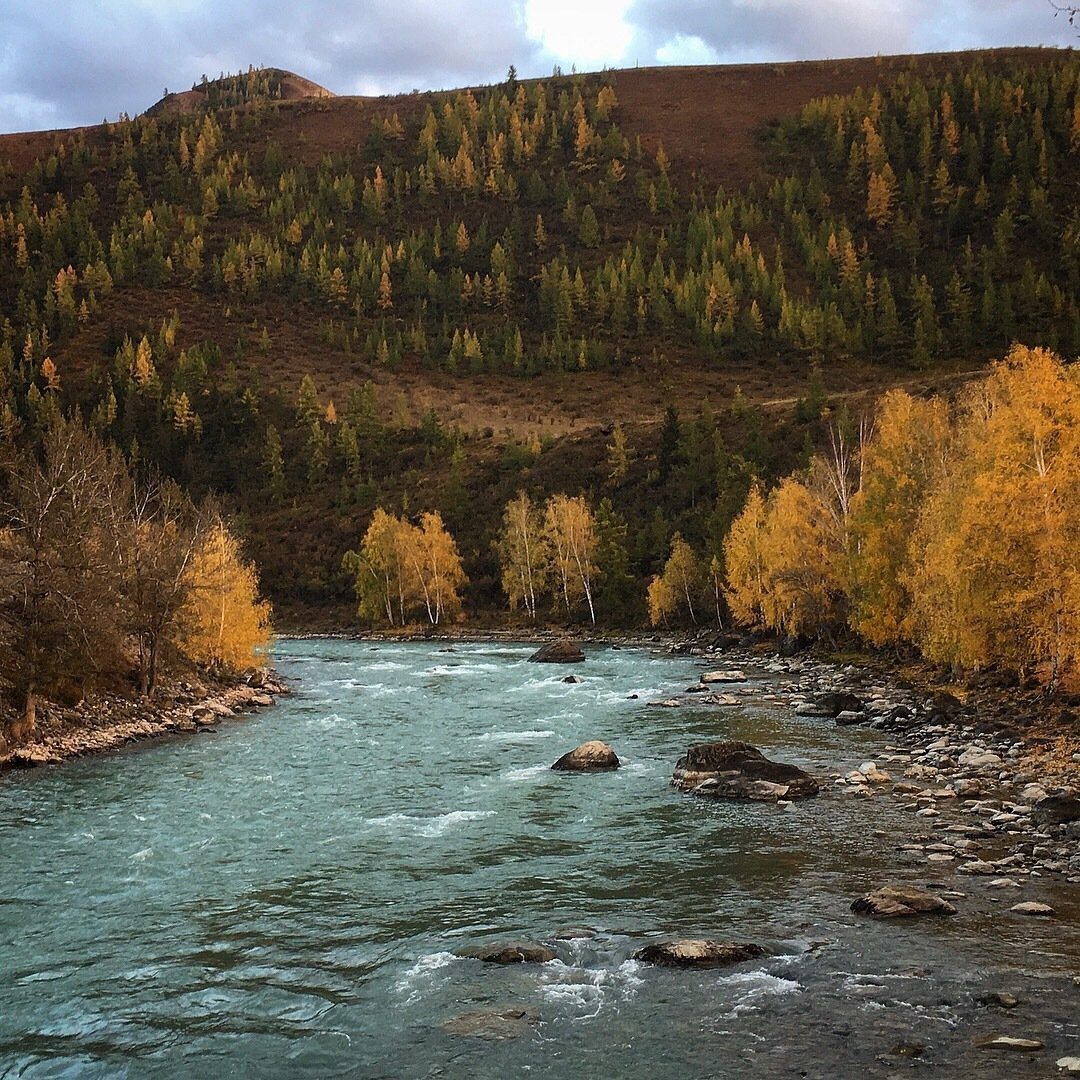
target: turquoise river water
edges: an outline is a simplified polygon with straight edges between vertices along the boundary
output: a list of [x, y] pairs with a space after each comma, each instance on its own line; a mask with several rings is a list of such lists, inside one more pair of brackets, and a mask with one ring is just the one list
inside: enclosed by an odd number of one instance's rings
[[[921, 827], [887, 795], [866, 802], [826, 792], [791, 808], [706, 801], [678, 794], [667, 783], [676, 760], [693, 741], [738, 737], [822, 775], [852, 769], [886, 744], [881, 733], [795, 716], [791, 705], [756, 694], [740, 708], [649, 708], [647, 702], [696, 682], [701, 663], [690, 657], [597, 647], [577, 669], [526, 664], [528, 644], [411, 644], [285, 639], [275, 660], [296, 691], [267, 711], [223, 723], [217, 733], [171, 739], [48, 770], [0, 776], [0, 1077], [795, 1077], [894, 1076], [913, 1071], [948, 1077], [1051, 1077], [1059, 1056], [1080, 1053], [1080, 931], [1070, 918], [1042, 922], [1013, 916], [979, 884], [900, 859], [896, 846]], [[848, 911], [852, 898], [890, 880], [968, 889], [959, 916], [900, 925], [859, 919]], [[676, 935], [758, 942], [771, 956], [722, 971], [684, 972], [639, 965], [631, 955], [651, 938]], [[514, 937], [547, 940], [559, 957], [549, 964], [499, 967], [455, 955], [468, 946]], [[516, 1038], [486, 1039], [451, 1033], [448, 1020], [490, 1006], [518, 1006], [536, 1021]], [[560, 754], [590, 737], [610, 741], [625, 763], [615, 774], [566, 775], [548, 769]], [[1044, 1052], [1010, 1055], [975, 1048], [978, 1037], [998, 1032], [1042, 1039]], [[1022, 1003], [1009, 1013], [978, 1004], [981, 993], [1009, 989]], [[1069, 896], [1047, 883], [1037, 895], [1069, 910]], [[578, 927], [593, 931], [587, 939], [558, 940], [558, 931]], [[768, 676], [747, 671], [760, 692]]]

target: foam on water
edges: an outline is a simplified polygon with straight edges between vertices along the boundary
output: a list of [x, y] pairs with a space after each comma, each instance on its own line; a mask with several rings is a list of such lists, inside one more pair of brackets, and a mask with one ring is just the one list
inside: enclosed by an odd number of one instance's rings
[[535, 779], [544, 774], [550, 774], [551, 770], [550, 765], [544, 764], [538, 764], [531, 766], [512, 769], [507, 771], [502, 774], [503, 778], [511, 782], [521, 782]]
[[756, 1010], [765, 999], [801, 992], [805, 988], [798, 981], [784, 978], [773, 974], [764, 968], [720, 977], [717, 981], [718, 987], [735, 991], [737, 1000], [732, 1009], [720, 1019], [733, 1019], [747, 1012]]
[[478, 742], [490, 741], [497, 742], [520, 741], [543, 739], [554, 736], [555, 732], [549, 729], [537, 729], [539, 730], [503, 731], [483, 733], [474, 737]]
[[460, 958], [451, 952], [441, 951], [422, 956], [409, 968], [401, 976], [394, 984], [394, 991], [406, 998], [404, 1005], [412, 1005], [423, 997], [423, 991], [433, 981], [434, 973], [449, 966]]
[[459, 810], [444, 813], [427, 815], [411, 813], [398, 813], [363, 819], [370, 825], [384, 826], [426, 836], [436, 836], [459, 824], [475, 821], [495, 816], [496, 810]]
[[638, 974], [640, 966], [636, 960], [628, 959], [615, 968], [599, 968], [568, 966], [558, 959], [539, 967], [539, 993], [544, 1000], [580, 1011], [575, 1020], [586, 1020], [596, 1018], [606, 1003], [629, 1000], [634, 997], [643, 980]]

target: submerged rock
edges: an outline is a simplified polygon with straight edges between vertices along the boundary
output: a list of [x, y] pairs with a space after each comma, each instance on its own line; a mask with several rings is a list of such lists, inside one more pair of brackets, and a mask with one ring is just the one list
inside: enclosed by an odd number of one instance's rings
[[688, 968], [710, 968], [731, 965], [767, 955], [767, 951], [761, 946], [751, 943], [740, 944], [703, 939], [679, 939], [671, 941], [653, 943], [634, 953], [634, 959], [651, 964]]
[[817, 781], [798, 767], [769, 760], [757, 749], [748, 743], [732, 741], [691, 745], [686, 755], [677, 762], [672, 781], [680, 790], [699, 795], [724, 798], [774, 801], [815, 796], [819, 789]]
[[529, 662], [546, 663], [577, 663], [582, 662], [587, 658], [578, 646], [571, 641], [561, 640], [543, 646], [529, 657]]
[[493, 1040], [517, 1038], [530, 1033], [540, 1021], [540, 1012], [535, 1008], [518, 1005], [507, 1005], [469, 1011], [446, 1020], [440, 1026], [449, 1034]]
[[982, 1004], [998, 1006], [1002, 1008], [1011, 1009], [1016, 1007], [1020, 1004], [1018, 998], [1010, 992], [998, 990], [989, 992], [982, 995], [978, 999]]
[[873, 891], [851, 903], [851, 910], [857, 914], [865, 914], [877, 918], [889, 918], [910, 917], [922, 914], [942, 914], [951, 915], [956, 913], [955, 907], [941, 897], [924, 890], [906, 886], [886, 886]]
[[999, 1049], [1026, 1052], [1041, 1050], [1044, 1045], [1040, 1040], [1019, 1038], [1002, 1035], [993, 1035], [976, 1040], [976, 1046], [983, 1049]]
[[1055, 914], [1055, 909], [1051, 906], [1047, 904], [1033, 901], [1029, 901], [1015, 904], [1009, 909], [1014, 913], [1031, 916], [1051, 916]]
[[566, 771], [602, 771], [618, 769], [620, 765], [619, 758], [608, 744], [598, 740], [590, 740], [563, 755], [550, 767], [555, 770]]
[[458, 955], [464, 958], [476, 959], [488, 963], [503, 964], [528, 963], [546, 963], [556, 959], [555, 952], [538, 943], [525, 941], [498, 942], [497, 943], [461, 950]]

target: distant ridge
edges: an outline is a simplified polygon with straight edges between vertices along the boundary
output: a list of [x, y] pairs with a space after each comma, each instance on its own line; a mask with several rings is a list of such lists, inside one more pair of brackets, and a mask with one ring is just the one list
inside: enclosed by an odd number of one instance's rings
[[222, 106], [239, 105], [268, 100], [291, 101], [313, 98], [331, 98], [335, 96], [331, 91], [309, 79], [279, 68], [260, 68], [236, 75], [229, 75], [197, 83], [190, 90], [168, 94], [145, 111], [147, 116], [156, 116], [177, 113], [189, 113], [207, 106]]

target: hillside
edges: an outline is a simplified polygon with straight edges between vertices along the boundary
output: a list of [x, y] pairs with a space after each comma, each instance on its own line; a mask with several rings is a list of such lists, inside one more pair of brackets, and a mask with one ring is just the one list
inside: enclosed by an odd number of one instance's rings
[[[198, 493], [214, 489], [233, 501], [278, 609], [310, 622], [315, 610], [346, 611], [351, 593], [339, 564], [379, 504], [410, 513], [437, 507], [457, 537], [472, 581], [466, 607], [494, 612], [502, 603], [492, 545], [504, 504], [522, 486], [540, 497], [561, 489], [607, 500], [607, 536], [623, 550], [620, 572], [607, 574], [605, 619], [640, 621], [642, 581], [662, 563], [674, 531], [714, 553], [753, 476], [773, 477], [799, 465], [841, 405], [855, 412], [886, 386], [944, 387], [1021, 340], [1074, 354], [1080, 349], [1079, 64], [1071, 52], [1025, 49], [777, 65], [636, 70], [377, 99], [334, 97], [286, 72], [250, 72], [167, 98], [135, 120], [69, 131], [0, 137], [0, 288], [3, 427], [13, 437], [35, 437], [52, 409], [78, 407], [134, 458], [154, 462]], [[615, 424], [627, 444], [625, 469], [610, 464]]]

